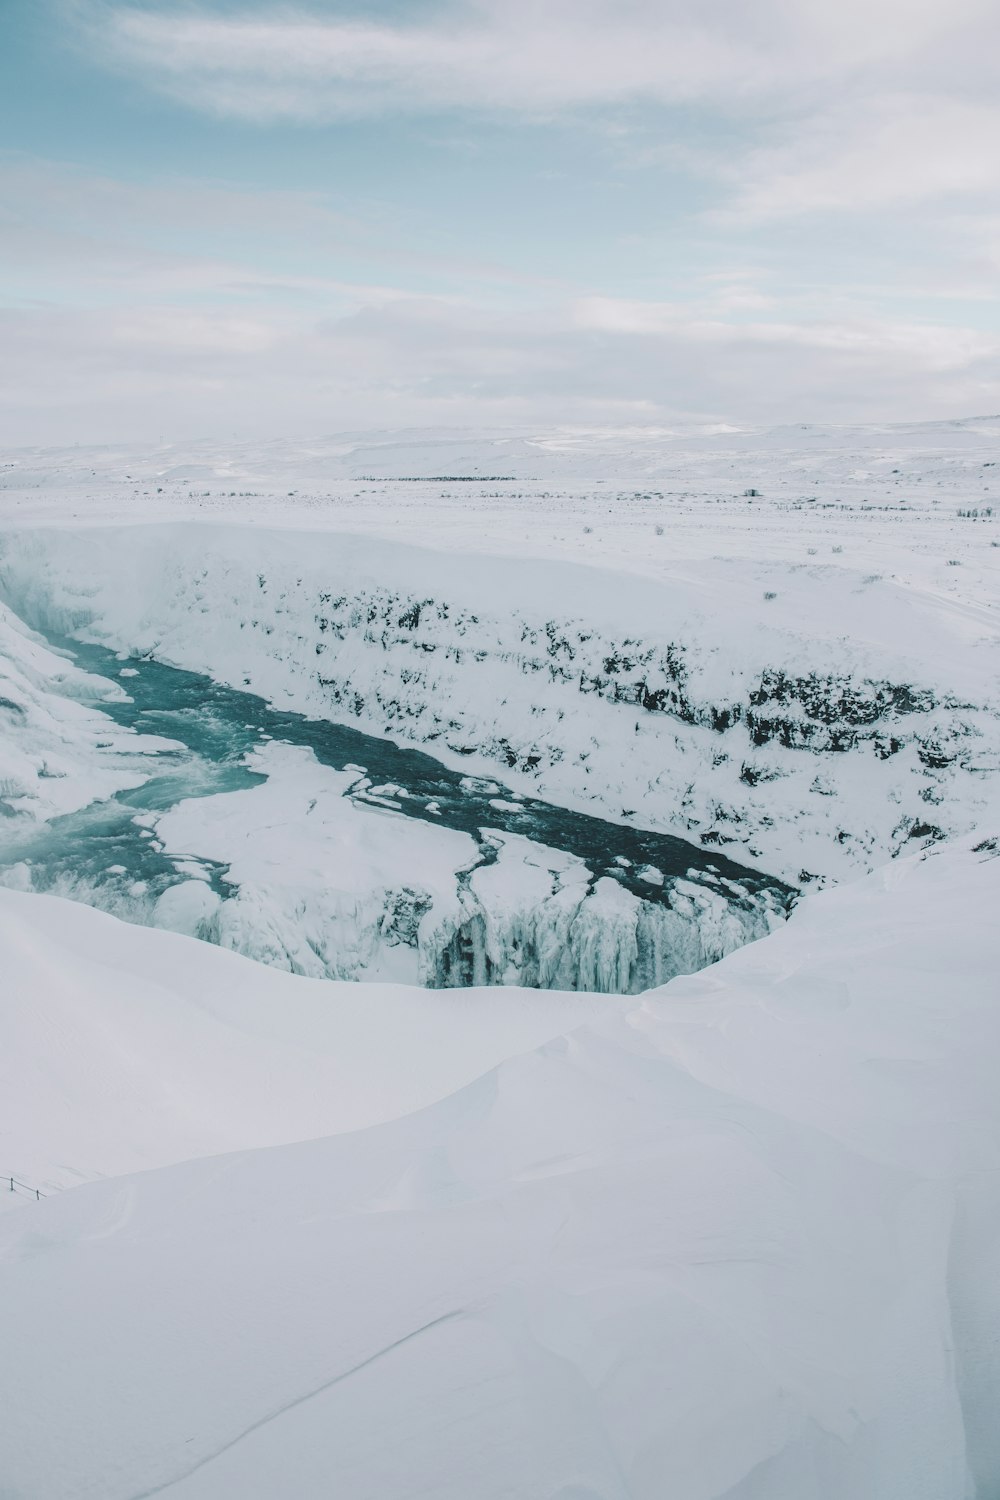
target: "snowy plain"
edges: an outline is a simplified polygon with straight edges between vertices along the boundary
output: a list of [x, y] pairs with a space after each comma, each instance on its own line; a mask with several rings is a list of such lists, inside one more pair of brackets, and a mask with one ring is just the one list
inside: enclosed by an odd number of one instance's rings
[[[809, 890], [784, 925], [708, 967], [637, 998], [504, 987], [440, 992], [388, 983], [399, 955], [381, 953], [363, 987], [279, 972], [190, 937], [214, 902], [199, 861], [224, 863], [248, 893], [300, 861], [343, 913], [394, 856], [449, 902], [468, 836], [343, 802], [344, 776], [281, 744], [253, 752], [260, 785], [181, 802], [149, 821], [148, 841], [191, 868], [156, 932], [51, 896], [0, 888], [0, 1169], [48, 1194], [7, 1193], [0, 1235], [6, 1313], [0, 1357], [1, 1494], [57, 1500], [351, 1495], [352, 1500], [898, 1500], [991, 1500], [1000, 1482], [994, 1399], [1000, 1372], [1000, 1097], [999, 1093], [1000, 539], [992, 502], [1000, 418], [896, 428], [357, 435], [311, 443], [0, 455], [0, 783], [9, 823], [38, 827], [140, 783], [176, 752], [169, 738], [120, 729], [102, 710], [134, 680], [87, 675], [36, 632], [95, 640], [129, 662], [153, 656], [298, 710], [395, 737], [519, 795], [678, 835]], [[578, 873], [565, 857], [511, 837], [499, 858], [469, 875], [513, 949]], [[311, 922], [298, 884], [277, 905]], [[324, 837], [305, 834], [310, 805], [327, 811]], [[597, 882], [619, 915], [624, 886]]]

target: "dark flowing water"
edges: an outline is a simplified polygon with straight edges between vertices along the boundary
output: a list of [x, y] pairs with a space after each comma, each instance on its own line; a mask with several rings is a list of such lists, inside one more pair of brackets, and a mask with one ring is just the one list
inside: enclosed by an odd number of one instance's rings
[[[497, 960], [466, 869], [455, 873], [463, 917], [455, 931], [419, 960], [425, 983], [441, 985], [512, 982], [601, 989], [644, 988], [709, 961], [766, 930], [775, 915], [785, 913], [796, 893], [784, 884], [676, 837], [629, 827], [510, 793], [499, 781], [463, 775], [414, 748], [349, 727], [273, 707], [259, 696], [147, 658], [124, 660], [101, 646], [50, 637], [52, 644], [72, 653], [81, 669], [118, 681], [130, 696], [123, 701], [100, 702], [99, 709], [118, 724], [171, 742], [171, 748], [136, 757], [151, 773], [145, 784], [38, 826], [15, 816], [0, 817], [0, 876], [5, 882], [85, 900], [133, 921], [162, 921], [157, 904], [165, 891], [195, 877], [208, 881], [228, 913], [237, 891], [225, 866], [196, 855], [184, 858], [166, 853], [156, 836], [156, 817], [181, 801], [251, 788], [267, 778], [245, 762], [268, 741], [309, 748], [321, 764], [354, 776], [344, 796], [472, 836], [482, 865], [498, 857], [492, 831], [519, 835], [583, 861], [594, 883], [609, 875], [643, 902], [633, 942], [607, 927], [607, 942], [620, 944], [603, 970], [593, 968], [593, 922], [609, 921], [586, 903], [591, 935], [568, 933], [556, 970], [532, 934], [514, 934], [515, 968]], [[678, 879], [699, 884], [738, 920], [726, 941], [698, 927], [700, 947], [693, 950], [676, 926], [691, 934], [691, 902], [673, 886]], [[273, 962], [297, 966], [289, 948], [277, 954], [246, 928], [238, 939], [209, 922], [185, 929]], [[407, 907], [402, 926], [395, 908], [386, 941], [418, 946], [417, 921], [431, 899], [406, 887], [388, 899]], [[323, 972], [354, 977], [337, 948], [323, 950]]]
[[118, 681], [129, 695], [128, 701], [100, 703], [101, 710], [120, 725], [179, 741], [184, 750], [155, 757], [162, 767], [145, 784], [25, 834], [0, 823], [0, 865], [28, 858], [38, 873], [96, 876], [111, 866], [123, 866], [130, 879], [167, 883], [178, 878], [171, 861], [133, 820], [138, 812], [161, 812], [183, 799], [249, 787], [265, 779], [242, 764], [246, 755], [270, 739], [311, 749], [319, 762], [337, 770], [359, 769], [367, 779], [354, 794], [394, 806], [405, 815], [468, 833], [478, 840], [484, 827], [519, 834], [582, 859], [594, 874], [609, 873], [646, 901], [661, 899], [658, 888], [635, 873], [650, 865], [669, 880], [680, 875], [729, 890], [734, 899], [767, 891], [784, 903], [794, 894], [788, 886], [681, 839], [608, 821], [510, 793], [500, 782], [465, 776], [421, 751], [342, 725], [275, 708], [257, 695], [218, 684], [207, 677], [145, 658], [124, 660], [100, 645], [53, 639], [52, 644], [71, 651], [80, 668]]

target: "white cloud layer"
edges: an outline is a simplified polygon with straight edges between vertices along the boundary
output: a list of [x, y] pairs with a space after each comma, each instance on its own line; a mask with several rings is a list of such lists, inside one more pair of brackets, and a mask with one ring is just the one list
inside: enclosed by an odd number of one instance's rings
[[105, 5], [91, 22], [113, 61], [141, 71], [159, 87], [202, 108], [251, 116], [313, 116], [372, 110], [478, 108], [546, 111], [634, 100], [671, 102], [806, 98], [816, 85], [858, 77], [879, 67], [921, 75], [944, 44], [946, 66], [955, 44], [981, 77], [983, 41], [997, 42], [999, 28], [993, 0], [792, 0], [565, 0], [480, 0], [451, 7], [422, 22], [375, 23], [283, 8], [222, 15], [207, 11]]
[[[474, 146], [485, 116], [492, 132], [527, 123], [524, 176], [531, 176], [530, 142], [557, 117], [583, 126], [601, 172], [616, 173], [623, 206], [664, 188], [659, 161], [689, 186], [691, 201], [659, 226], [597, 226], [591, 259], [577, 231], [513, 224], [526, 252], [511, 255], [473, 231], [440, 166], [428, 217], [462, 229], [449, 260], [449, 236], [412, 233], [404, 200], [373, 184], [371, 222], [359, 188], [346, 216], [321, 193], [186, 179], [131, 181], [28, 158], [0, 160], [0, 252], [3, 276], [0, 440], [7, 443], [263, 429], [276, 433], [398, 422], [650, 420], [862, 420], [959, 415], [1000, 409], [1000, 9], [995, 0], [472, 0], [433, 9], [409, 2], [400, 21], [268, 5], [140, 4], [75, 0], [76, 37], [101, 64], [199, 116], [208, 133], [221, 115], [262, 130], [290, 120], [335, 133], [345, 118], [380, 115], [405, 132], [415, 111], [452, 118], [433, 129]], [[587, 196], [586, 149], [575, 191]]]
[[1000, 102], [971, 103], [930, 94], [884, 96], [862, 104], [852, 100], [813, 117], [792, 137], [773, 148], [751, 151], [740, 167], [741, 184], [734, 204], [737, 211], [752, 218], [834, 211], [878, 210], [939, 198], [961, 198], [971, 202], [995, 201], [1000, 192]]
[[[472, 112], [534, 119], [619, 109], [645, 110], [640, 139], [632, 123], [619, 126], [621, 155], [672, 155], [715, 181], [728, 209], [749, 220], [819, 212], [868, 211], [941, 197], [996, 201], [1000, 188], [1000, 6], [993, 0], [726, 0], [460, 0], [422, 20], [370, 21], [325, 12], [268, 7], [220, 13], [209, 9], [82, 2], [90, 44], [105, 62], [196, 110], [248, 120], [320, 121], [375, 114]], [[694, 152], [677, 121], [654, 113], [666, 106], [696, 111], [702, 145]]]
[[553, 421], [650, 422], [688, 417], [747, 421], [902, 420], [918, 415], [956, 416], [996, 409], [1000, 382], [1000, 336], [894, 321], [734, 324], [670, 307], [597, 300], [513, 315], [431, 300], [403, 299], [325, 318], [274, 312], [125, 305], [99, 312], [34, 309], [0, 314], [0, 336], [7, 355], [0, 373], [0, 443], [203, 437], [222, 432], [304, 433], [373, 425]]

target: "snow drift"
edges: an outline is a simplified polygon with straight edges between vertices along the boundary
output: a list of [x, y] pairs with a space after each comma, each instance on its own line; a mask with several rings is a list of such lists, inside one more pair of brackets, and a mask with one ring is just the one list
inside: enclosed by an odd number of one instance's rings
[[[501, 1500], [860, 1500], [987, 1500], [1000, 1482], [995, 1393], [1000, 1373], [1000, 1314], [995, 1271], [1000, 1244], [1000, 1142], [997, 841], [980, 839], [896, 864], [857, 885], [806, 899], [782, 930], [704, 971], [492, 1070], [450, 1097], [396, 1121], [329, 1139], [190, 1162], [64, 1193], [5, 1217], [0, 1232], [6, 1279], [0, 1398], [6, 1430], [4, 1484], [10, 1496], [118, 1500], [168, 1491], [179, 1500], [344, 1494], [355, 1500]], [[112, 921], [78, 908], [71, 924], [107, 943], [102, 987], [119, 963]], [[179, 956], [185, 940], [131, 929], [132, 966], [150, 972], [164, 942]], [[44, 933], [59, 925], [64, 907], [0, 893]], [[188, 978], [239, 962], [203, 946], [187, 945]], [[33, 992], [44, 998], [45, 952], [36, 944]], [[21, 1135], [38, 1127], [26, 1103]]]
[[14, 1204], [2, 1190], [5, 1173], [47, 1192], [96, 1177], [115, 1176], [192, 1157], [357, 1129], [410, 1112], [453, 1091], [501, 1060], [622, 1003], [612, 998], [506, 989], [438, 993], [388, 984], [358, 986], [294, 977], [173, 933], [137, 928], [74, 902], [0, 889], [0, 1209]]

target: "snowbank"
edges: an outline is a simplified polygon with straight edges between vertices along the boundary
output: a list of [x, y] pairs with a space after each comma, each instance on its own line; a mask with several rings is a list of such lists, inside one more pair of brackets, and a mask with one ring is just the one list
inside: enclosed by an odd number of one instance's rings
[[506, 989], [438, 993], [385, 984], [360, 987], [291, 976], [173, 933], [133, 927], [78, 903], [0, 889], [0, 1209], [21, 1203], [1, 1190], [5, 1173], [47, 1191], [193, 1157], [352, 1130], [407, 1113], [453, 1091], [504, 1058], [622, 1003], [616, 999]]
[[[7, 1271], [0, 1390], [7, 1431], [4, 1483], [11, 1495], [132, 1500], [167, 1489], [180, 1500], [350, 1495], [352, 1500], [523, 1500], [884, 1500], [966, 1500], [995, 1493], [1000, 1473], [994, 1397], [1000, 1372], [1000, 1317], [995, 1270], [1000, 1234], [998, 846], [982, 840], [892, 866], [858, 885], [807, 899], [781, 931], [712, 968], [497, 1068], [447, 1099], [397, 1121], [330, 1139], [188, 1163], [56, 1196], [4, 1218], [0, 1236]], [[106, 933], [109, 958], [96, 987], [108, 985], [120, 935], [143, 973], [160, 942], [204, 972], [248, 971], [224, 953], [114, 924], [82, 909], [68, 913], [73, 927]], [[51, 926], [52, 905], [0, 893], [25, 918]]]

